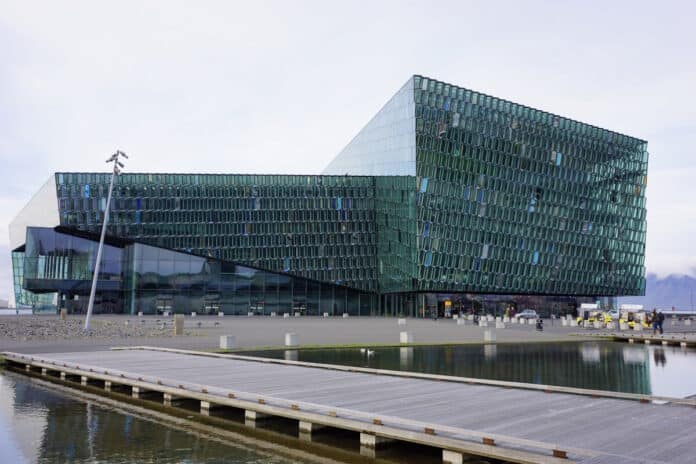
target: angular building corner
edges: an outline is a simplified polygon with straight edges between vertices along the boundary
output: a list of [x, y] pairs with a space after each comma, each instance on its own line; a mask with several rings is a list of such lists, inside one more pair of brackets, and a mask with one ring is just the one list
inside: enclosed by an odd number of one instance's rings
[[[234, 314], [284, 312], [416, 316], [482, 307], [495, 311], [512, 305], [564, 311], [581, 302], [623, 295], [642, 295], [645, 290], [644, 256], [646, 229], [645, 195], [648, 155], [645, 141], [417, 75], [413, 75], [319, 175], [297, 176], [126, 173], [118, 178], [107, 231], [110, 251], [99, 276], [99, 312], [218, 311]], [[57, 295], [58, 304], [77, 312], [83, 311], [85, 287], [93, 262], [94, 243], [104, 211], [108, 173], [56, 173], [11, 225], [15, 286], [22, 302], [36, 304], [37, 295]], [[57, 214], [38, 216], [31, 212], [50, 201]]]

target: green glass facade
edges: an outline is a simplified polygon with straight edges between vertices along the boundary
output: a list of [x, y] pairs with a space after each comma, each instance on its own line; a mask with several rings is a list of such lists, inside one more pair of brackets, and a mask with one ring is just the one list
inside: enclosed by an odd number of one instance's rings
[[[212, 306], [234, 308], [235, 314], [267, 306], [290, 312], [292, 307], [317, 307], [314, 313], [338, 311], [334, 297], [325, 304], [303, 305], [314, 293], [343, 292], [341, 308], [357, 307], [360, 314], [424, 314], [436, 294], [532, 295], [591, 299], [644, 293], [645, 203], [648, 153], [645, 141], [420, 76], [413, 76], [319, 175], [248, 175], [140, 173], [119, 175], [114, 191], [107, 234], [112, 238], [268, 272], [263, 285], [272, 294], [234, 304], [235, 292], [205, 291], [200, 302], [229, 300], [229, 305], [216, 303]], [[34, 224], [37, 205], [27, 207], [19, 226], [60, 226], [62, 233], [99, 234], [104, 212], [110, 174], [62, 172], [54, 175], [57, 224]], [[164, 299], [124, 286], [120, 310], [131, 311], [141, 302]], [[27, 257], [13, 254], [16, 293], [26, 300]], [[164, 283], [165, 294], [182, 290]], [[44, 191], [41, 196], [44, 202], [53, 193]], [[295, 284], [306, 287], [295, 295]], [[149, 262], [135, 256], [131, 262]]]
[[416, 75], [413, 79], [416, 120], [418, 207], [418, 233], [421, 270], [418, 290], [464, 290], [482, 293], [519, 293], [589, 295], [643, 294], [645, 289], [644, 256], [646, 229], [645, 191], [647, 180], [647, 143], [641, 140]]

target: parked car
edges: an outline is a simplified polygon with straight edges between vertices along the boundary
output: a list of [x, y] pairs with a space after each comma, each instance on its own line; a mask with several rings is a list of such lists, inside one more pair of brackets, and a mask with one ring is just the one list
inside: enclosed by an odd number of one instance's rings
[[521, 319], [537, 319], [538, 315], [536, 311], [531, 309], [524, 309], [519, 313], [515, 315], [516, 318]]

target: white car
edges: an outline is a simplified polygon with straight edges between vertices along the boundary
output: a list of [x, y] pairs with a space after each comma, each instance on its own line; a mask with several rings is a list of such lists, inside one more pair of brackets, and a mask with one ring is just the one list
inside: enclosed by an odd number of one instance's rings
[[532, 319], [536, 320], [538, 317], [538, 315], [536, 311], [531, 309], [525, 309], [519, 313], [515, 315], [515, 318], [520, 319]]

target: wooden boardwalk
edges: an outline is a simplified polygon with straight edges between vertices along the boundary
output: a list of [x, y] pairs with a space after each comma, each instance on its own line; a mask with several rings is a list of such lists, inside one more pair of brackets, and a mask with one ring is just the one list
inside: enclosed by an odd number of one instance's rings
[[26, 355], [5, 352], [6, 360], [33, 370], [75, 379], [85, 384], [99, 382], [106, 388], [122, 384], [131, 389], [134, 396], [146, 391], [162, 393], [165, 403], [180, 397], [199, 400], [203, 414], [222, 406], [244, 409], [250, 425], [263, 416], [279, 416], [300, 420], [300, 431], [306, 434], [320, 426], [331, 426], [360, 432], [361, 445], [373, 451], [381, 441], [390, 439], [430, 445], [443, 449], [443, 462], [460, 463], [463, 454], [472, 454], [523, 463], [558, 463], [572, 461], [591, 463], [695, 463], [696, 423], [696, 400], [682, 400], [662, 404], [590, 394], [584, 395], [565, 393], [560, 389], [536, 390], [537, 386], [519, 388], [520, 384], [500, 382], [496, 385], [465, 383], [461, 379], [420, 374], [373, 372], [348, 367], [324, 368], [283, 361], [261, 362], [237, 356], [205, 354], [196, 355], [175, 350], [138, 349], [91, 352]]

